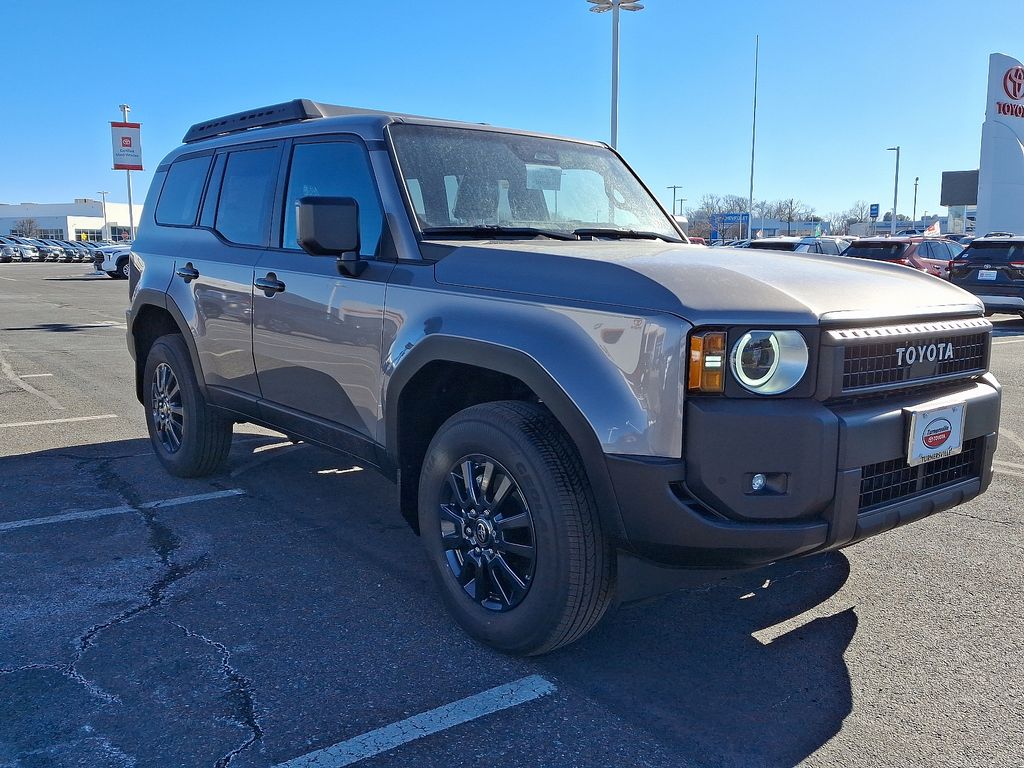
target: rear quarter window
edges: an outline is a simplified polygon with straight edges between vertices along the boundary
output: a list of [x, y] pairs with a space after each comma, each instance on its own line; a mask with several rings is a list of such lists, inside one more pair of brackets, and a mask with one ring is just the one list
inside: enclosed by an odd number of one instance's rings
[[212, 157], [208, 155], [174, 162], [167, 173], [157, 206], [155, 219], [158, 224], [176, 226], [191, 226], [195, 224]]

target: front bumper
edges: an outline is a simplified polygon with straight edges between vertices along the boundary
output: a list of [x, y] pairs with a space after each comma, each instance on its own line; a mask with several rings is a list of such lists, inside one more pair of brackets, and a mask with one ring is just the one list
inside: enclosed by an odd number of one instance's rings
[[[695, 399], [686, 404], [685, 460], [608, 456], [607, 462], [626, 535], [625, 550], [646, 559], [670, 566], [717, 568], [752, 567], [787, 558], [837, 548], [963, 503], [986, 490], [991, 481], [992, 457], [996, 448], [1001, 397], [999, 384], [989, 373], [982, 378], [943, 390], [830, 406], [815, 400], [765, 400]], [[952, 458], [944, 466], [932, 461], [918, 469], [906, 467], [907, 421], [904, 409], [940, 399], [966, 402], [962, 461]], [[754, 473], [765, 473], [772, 479], [764, 493], [752, 493], [749, 480]], [[894, 485], [879, 492], [882, 481]], [[911, 486], [911, 476], [922, 478]]]

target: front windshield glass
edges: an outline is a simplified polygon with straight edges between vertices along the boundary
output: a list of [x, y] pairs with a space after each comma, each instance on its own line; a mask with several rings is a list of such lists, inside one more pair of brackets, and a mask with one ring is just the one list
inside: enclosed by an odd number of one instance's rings
[[391, 126], [391, 134], [408, 193], [421, 229], [428, 235], [432, 229], [445, 230], [444, 234], [482, 228], [495, 230], [538, 229], [571, 236], [578, 230], [596, 229], [651, 234], [678, 241], [679, 234], [660, 207], [616, 155], [606, 148], [581, 143], [482, 130], [405, 124]]

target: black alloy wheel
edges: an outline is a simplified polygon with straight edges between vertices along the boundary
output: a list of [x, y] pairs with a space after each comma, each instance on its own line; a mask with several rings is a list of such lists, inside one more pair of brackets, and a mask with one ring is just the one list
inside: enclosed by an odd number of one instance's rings
[[197, 380], [186, 342], [181, 334], [168, 334], [157, 339], [149, 350], [143, 372], [143, 397], [149, 435], [157, 458], [169, 473], [178, 477], [203, 477], [218, 471], [224, 464], [230, 451], [233, 423], [229, 416], [208, 405]]
[[169, 453], [174, 454], [181, 448], [184, 425], [184, 412], [181, 391], [176, 374], [166, 362], [161, 362], [155, 369], [151, 385], [151, 405], [150, 416], [155, 432], [163, 447]]
[[494, 458], [481, 454], [472, 454], [459, 459], [450, 470], [440, 494], [440, 523], [441, 535], [450, 574], [469, 597], [490, 611], [501, 612], [512, 610], [522, 602], [529, 590], [534, 573], [536, 532], [528, 503], [517, 483], [507, 469]]

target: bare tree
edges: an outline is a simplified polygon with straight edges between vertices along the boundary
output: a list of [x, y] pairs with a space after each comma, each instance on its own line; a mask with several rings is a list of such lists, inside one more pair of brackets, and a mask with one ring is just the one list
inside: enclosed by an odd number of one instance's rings
[[829, 230], [831, 234], [838, 235], [845, 235], [849, 233], [849, 225], [856, 222], [851, 222], [847, 211], [841, 212], [833, 212], [828, 214], [825, 219], [829, 224]]
[[33, 218], [24, 218], [15, 222], [14, 229], [21, 237], [37, 237], [41, 232], [36, 220]]

